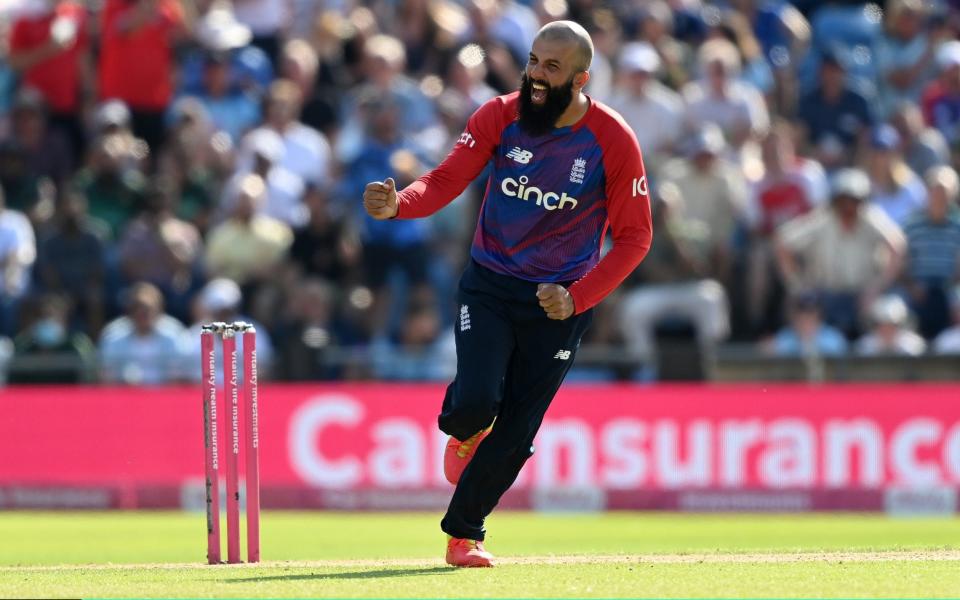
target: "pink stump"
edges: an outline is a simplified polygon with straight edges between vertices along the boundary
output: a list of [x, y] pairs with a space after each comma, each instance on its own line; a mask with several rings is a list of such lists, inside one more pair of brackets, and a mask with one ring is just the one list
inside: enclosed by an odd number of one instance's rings
[[246, 448], [247, 542], [247, 555], [249, 563], [260, 562], [260, 530], [259, 439], [258, 406], [258, 383], [255, 330], [248, 326], [243, 335], [244, 369], [245, 384], [243, 388], [246, 411], [245, 430]]
[[224, 380], [230, 414], [229, 447], [226, 455], [227, 497], [226, 503], [227, 517], [227, 551], [229, 563], [241, 563], [240, 554], [239, 478], [238, 467], [240, 442], [239, 425], [239, 404], [237, 378], [237, 353], [235, 332], [229, 327], [224, 331], [223, 346]]
[[207, 534], [207, 558], [209, 564], [218, 564], [221, 559], [220, 549], [219, 502], [219, 457], [215, 354], [215, 337], [211, 330], [204, 328], [201, 333], [201, 361], [204, 420], [205, 478]]

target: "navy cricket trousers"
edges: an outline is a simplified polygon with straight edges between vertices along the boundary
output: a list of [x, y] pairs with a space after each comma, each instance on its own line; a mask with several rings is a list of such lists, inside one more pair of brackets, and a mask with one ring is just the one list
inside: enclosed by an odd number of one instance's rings
[[471, 261], [461, 279], [458, 292], [459, 314], [454, 324], [457, 354], [457, 375], [447, 389], [438, 423], [442, 431], [460, 440], [466, 439], [488, 426], [496, 418], [494, 426], [463, 473], [441, 524], [442, 530], [453, 537], [483, 540], [485, 536], [484, 521], [515, 480], [525, 462], [534, 453], [533, 441], [548, 407], [572, 364], [581, 339], [592, 318], [592, 309], [562, 321], [549, 319], [536, 296], [538, 284], [499, 274]]

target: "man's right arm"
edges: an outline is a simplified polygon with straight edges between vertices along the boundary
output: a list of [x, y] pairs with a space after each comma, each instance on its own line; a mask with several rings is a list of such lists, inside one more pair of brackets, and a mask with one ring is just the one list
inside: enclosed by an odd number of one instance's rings
[[408, 219], [428, 216], [438, 211], [460, 195], [463, 191], [483, 170], [494, 154], [504, 125], [504, 101], [501, 96], [485, 103], [470, 118], [466, 128], [445, 160], [437, 167], [419, 178], [397, 194], [398, 211], [395, 218]]

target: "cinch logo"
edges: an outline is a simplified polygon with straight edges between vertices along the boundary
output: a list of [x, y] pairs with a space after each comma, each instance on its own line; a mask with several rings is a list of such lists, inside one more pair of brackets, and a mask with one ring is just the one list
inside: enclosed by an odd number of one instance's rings
[[517, 162], [521, 164], [528, 164], [532, 158], [532, 152], [522, 149], [518, 147], [515, 147], [506, 154], [507, 158], [511, 158]]
[[[507, 178], [502, 181], [501, 186], [501, 191], [507, 196], [519, 198], [526, 201], [530, 200], [532, 196], [536, 196], [536, 204], [543, 207], [548, 210], [562, 209], [569, 202], [571, 210], [575, 208], [578, 202], [575, 198], [568, 196], [565, 192], [560, 195], [553, 192], [545, 192], [539, 188], [534, 186], [526, 186], [529, 180], [527, 176], [520, 176], [519, 181], [512, 178]], [[557, 201], [551, 205], [551, 200]]]

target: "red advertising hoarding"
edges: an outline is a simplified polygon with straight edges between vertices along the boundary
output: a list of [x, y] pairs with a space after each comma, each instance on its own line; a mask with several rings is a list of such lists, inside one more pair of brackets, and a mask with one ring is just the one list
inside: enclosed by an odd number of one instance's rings
[[[503, 505], [521, 507], [740, 510], [894, 509], [898, 506], [955, 511], [960, 483], [960, 385], [854, 385], [813, 387], [801, 385], [671, 386], [568, 385], [560, 391], [535, 442], [536, 451]], [[202, 408], [199, 388], [10, 387], [0, 393], [0, 507], [169, 507], [202, 505]], [[261, 476], [264, 507], [380, 509], [444, 507], [451, 489], [442, 476], [442, 448], [446, 437], [436, 429], [436, 415], [445, 388], [435, 385], [263, 385], [260, 390]]]

